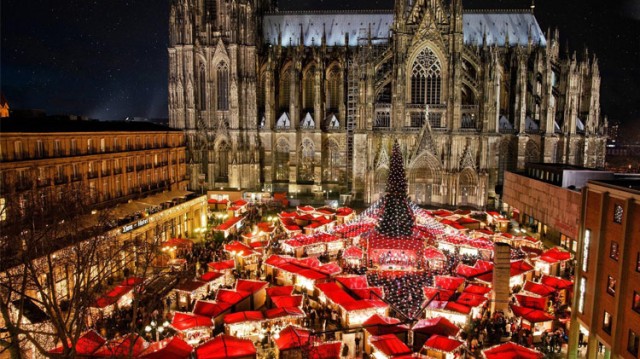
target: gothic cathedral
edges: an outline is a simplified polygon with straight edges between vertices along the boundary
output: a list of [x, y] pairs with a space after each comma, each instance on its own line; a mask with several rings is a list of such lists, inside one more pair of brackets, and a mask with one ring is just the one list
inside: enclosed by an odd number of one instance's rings
[[557, 31], [542, 32], [532, 10], [464, 10], [460, 0], [396, 0], [393, 10], [279, 12], [270, 0], [172, 0], [170, 16], [169, 77], [169, 124], [186, 132], [191, 189], [229, 187], [272, 191], [352, 193], [353, 198], [369, 203], [379, 198], [388, 175], [390, 148], [397, 138], [404, 154], [411, 199], [420, 204], [482, 207], [495, 198], [502, 185], [504, 171], [522, 168], [526, 162], [558, 163], [590, 167], [604, 167], [606, 121], [600, 116], [600, 76], [596, 56], [561, 53]]

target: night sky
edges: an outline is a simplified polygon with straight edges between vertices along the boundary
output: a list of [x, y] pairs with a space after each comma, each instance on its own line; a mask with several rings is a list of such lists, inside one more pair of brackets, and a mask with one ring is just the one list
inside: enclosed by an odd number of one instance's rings
[[[167, 52], [169, 0], [72, 0], [9, 0], [2, 3], [1, 16], [1, 88], [11, 107], [44, 109], [50, 114], [77, 114], [105, 120], [122, 119], [128, 116], [167, 118]], [[604, 114], [608, 115], [611, 121], [620, 121], [635, 128], [640, 121], [640, 0], [601, 1], [597, 0], [537, 0], [535, 13], [542, 29], [559, 27], [562, 47], [568, 43], [571, 50], [581, 55], [585, 46], [599, 57], [602, 76], [601, 100]], [[392, 6], [394, 0], [280, 0], [280, 10], [313, 9], [380, 8]], [[531, 0], [463, 0], [466, 8], [527, 8]]]

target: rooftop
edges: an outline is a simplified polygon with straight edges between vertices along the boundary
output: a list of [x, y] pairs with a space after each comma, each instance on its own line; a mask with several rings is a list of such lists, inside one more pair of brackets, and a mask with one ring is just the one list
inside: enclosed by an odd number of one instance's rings
[[172, 131], [179, 132], [180, 130], [160, 125], [150, 122], [126, 121], [109, 121], [87, 120], [75, 120], [51, 116], [46, 117], [26, 118], [13, 117], [5, 118], [0, 120], [0, 133], [47, 133], [78, 132], [163, 132]]
[[637, 194], [640, 194], [640, 178], [635, 177], [633, 178], [623, 178], [612, 180], [603, 180], [589, 181], [595, 184], [604, 185], [608, 187], [614, 187], [619, 189], [625, 191]]

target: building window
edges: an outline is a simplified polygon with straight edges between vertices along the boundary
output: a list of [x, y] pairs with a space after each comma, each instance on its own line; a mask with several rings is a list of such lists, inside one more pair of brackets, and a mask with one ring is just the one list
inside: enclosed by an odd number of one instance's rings
[[638, 354], [640, 343], [640, 338], [637, 333], [636, 333], [631, 330], [629, 330], [629, 334], [627, 350], [636, 357]]
[[24, 155], [23, 150], [22, 142], [21, 141], [18, 141], [14, 142], [14, 155], [15, 159], [20, 160], [22, 159]]
[[41, 158], [44, 157], [44, 145], [42, 141], [41, 140], [37, 140], [36, 145], [36, 156], [37, 158]]
[[640, 293], [634, 291], [634, 294], [632, 300], [632, 309], [637, 312], [640, 313]]
[[60, 140], [55, 140], [54, 143], [54, 156], [60, 156], [62, 155], [61, 144]]
[[206, 79], [205, 68], [202, 64], [199, 69], [198, 76], [198, 91], [197, 104], [198, 110], [206, 110]]
[[440, 104], [441, 80], [441, 66], [439, 60], [430, 48], [425, 48], [417, 57], [413, 65], [411, 77], [411, 103], [416, 104]]
[[0, 198], [0, 222], [3, 221], [5, 221], [7, 217], [6, 212], [7, 211], [6, 204], [6, 199], [4, 198]]
[[217, 109], [220, 111], [225, 111], [229, 109], [229, 72], [227, 64], [224, 62], [220, 62], [217, 67]]
[[614, 241], [612, 241], [610, 247], [610, 258], [614, 259], [614, 260], [618, 261], [619, 257], [619, 250], [618, 243]]
[[105, 151], [106, 153], [106, 143], [104, 138], [101, 138], [100, 141], [100, 152], [104, 153]]
[[607, 285], [607, 293], [611, 295], [615, 295], [616, 287], [616, 283], [617, 281], [612, 276], [608, 276]]
[[303, 82], [303, 98], [304, 100], [303, 109], [308, 110], [313, 110], [314, 106], [315, 96], [315, 67], [312, 66], [305, 72]]
[[584, 304], [585, 300], [586, 284], [586, 278], [582, 277], [581, 276], [580, 280], [578, 306], [578, 310], [580, 314], [584, 314]]
[[288, 109], [290, 100], [291, 72], [289, 68], [288, 68], [281, 73], [279, 92], [279, 106], [281, 111], [287, 111]]
[[586, 228], [584, 235], [584, 240], [583, 247], [582, 270], [583, 272], [587, 272], [588, 268], [589, 250], [590, 242], [590, 230]]
[[607, 334], [611, 334], [612, 322], [612, 318], [611, 314], [606, 311], [604, 311], [603, 325], [603, 329]]
[[614, 217], [613, 221], [616, 223], [620, 224], [622, 223], [623, 215], [624, 211], [622, 206], [617, 204], [615, 205], [614, 206]]
[[640, 252], [638, 252], [637, 256], [636, 267], [636, 271], [639, 272], [640, 272]]

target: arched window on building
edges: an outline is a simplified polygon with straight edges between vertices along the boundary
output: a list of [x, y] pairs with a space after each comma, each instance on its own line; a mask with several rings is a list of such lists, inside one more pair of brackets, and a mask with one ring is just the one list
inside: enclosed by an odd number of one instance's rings
[[280, 111], [288, 111], [289, 107], [290, 99], [291, 75], [290, 68], [287, 68], [281, 72], [279, 87], [279, 103]]
[[345, 159], [337, 142], [337, 141], [330, 139], [325, 143], [323, 154], [323, 182], [340, 182], [344, 180], [345, 174]]
[[441, 63], [431, 49], [425, 47], [418, 55], [412, 66], [411, 81], [411, 103], [416, 104], [439, 104], [441, 100]]
[[211, 24], [214, 29], [216, 28], [217, 10], [217, 0], [204, 0], [204, 18], [205, 22]]
[[329, 72], [329, 75], [327, 79], [327, 112], [337, 112], [339, 108], [340, 100], [340, 72], [338, 67], [334, 65]]
[[223, 141], [218, 146], [217, 150], [215, 151], [217, 164], [216, 169], [216, 182], [228, 182], [228, 163], [229, 147], [227, 143]]
[[298, 169], [298, 182], [313, 182], [315, 179], [315, 147], [313, 141], [307, 138], [302, 141], [300, 148], [300, 159]]
[[201, 65], [198, 72], [198, 109], [201, 110], [205, 110], [206, 108], [206, 76], [205, 69], [204, 65]]
[[312, 111], [314, 107], [315, 89], [315, 67], [311, 65], [304, 74], [303, 83], [303, 100], [304, 98], [303, 109], [306, 111]]
[[282, 138], [277, 142], [276, 149], [274, 159], [275, 160], [274, 167], [275, 176], [274, 180], [276, 181], [285, 182], [289, 180], [289, 159], [290, 153], [289, 145], [286, 139]]
[[217, 109], [220, 111], [227, 111], [229, 108], [229, 72], [227, 64], [224, 62], [220, 62], [217, 67], [216, 71], [217, 79]]

